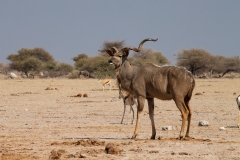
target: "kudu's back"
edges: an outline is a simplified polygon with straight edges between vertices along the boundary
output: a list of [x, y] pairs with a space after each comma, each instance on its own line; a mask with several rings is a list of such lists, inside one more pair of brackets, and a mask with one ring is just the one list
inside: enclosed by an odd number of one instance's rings
[[141, 95], [147, 98], [153, 98], [155, 97], [159, 99], [166, 100], [170, 100], [177, 96], [183, 98], [191, 98], [192, 92], [195, 85], [195, 81], [192, 74], [184, 68], [183, 67], [169, 66], [165, 66], [161, 67], [150, 63], [147, 63], [140, 67], [133, 80], [133, 88], [137, 88], [137, 92]]

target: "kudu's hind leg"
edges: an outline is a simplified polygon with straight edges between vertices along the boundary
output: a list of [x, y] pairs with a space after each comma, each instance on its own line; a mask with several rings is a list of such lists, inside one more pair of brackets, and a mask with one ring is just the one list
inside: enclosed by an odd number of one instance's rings
[[182, 115], [182, 124], [180, 134], [178, 138], [181, 139], [184, 137], [184, 130], [186, 123], [189, 113], [189, 111], [186, 105], [185, 106], [185, 102], [180, 100], [175, 100], [175, 102]]
[[132, 137], [132, 139], [135, 139], [138, 133], [139, 128], [140, 116], [144, 107], [144, 104], [145, 98], [141, 96], [140, 95], [137, 99], [138, 103], [137, 112], [137, 116], [135, 128], [134, 133]]
[[185, 137], [190, 137], [190, 134], [189, 136], [191, 122], [192, 111], [189, 105], [189, 102], [185, 102], [186, 105], [189, 112], [188, 115], [188, 124], [186, 133]]
[[149, 115], [151, 121], [152, 129], [152, 134], [151, 139], [155, 139], [156, 133], [156, 131], [154, 121], [154, 100], [152, 97], [151, 99], [147, 99], [148, 101]]

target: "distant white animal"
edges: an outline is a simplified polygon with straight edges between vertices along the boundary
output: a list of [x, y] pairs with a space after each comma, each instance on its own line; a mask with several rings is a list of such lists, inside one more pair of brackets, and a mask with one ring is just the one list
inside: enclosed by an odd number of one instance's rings
[[123, 115], [122, 117], [121, 124], [123, 123], [124, 115], [125, 115], [126, 105], [129, 105], [130, 107], [130, 113], [132, 110], [132, 122], [131, 122], [133, 125], [134, 117], [134, 111], [132, 106], [135, 104], [137, 108], [137, 104], [133, 95], [126, 91], [120, 88], [119, 89], [119, 99], [123, 98], [121, 99], [123, 99], [124, 107]]
[[13, 79], [18, 77], [17, 76], [15, 73], [11, 72], [9, 73], [9, 77]]
[[240, 112], [240, 94], [236, 99], [239, 110]]
[[43, 72], [39, 72], [39, 76], [42, 77], [44, 76]]
[[238, 126], [240, 129], [240, 94], [236, 99], [239, 111], [238, 120]]
[[103, 85], [103, 92], [105, 88], [105, 86], [106, 84], [110, 86], [110, 92], [111, 90], [111, 85], [112, 79], [104, 79], [102, 80], [100, 79], [97, 81]]

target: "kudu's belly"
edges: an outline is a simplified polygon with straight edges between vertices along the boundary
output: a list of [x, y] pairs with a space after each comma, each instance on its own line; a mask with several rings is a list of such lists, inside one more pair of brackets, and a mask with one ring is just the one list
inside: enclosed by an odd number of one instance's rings
[[171, 100], [172, 99], [172, 95], [168, 92], [160, 90], [155, 89], [153, 90], [148, 90], [147, 93], [146, 98], [155, 98], [163, 100]]

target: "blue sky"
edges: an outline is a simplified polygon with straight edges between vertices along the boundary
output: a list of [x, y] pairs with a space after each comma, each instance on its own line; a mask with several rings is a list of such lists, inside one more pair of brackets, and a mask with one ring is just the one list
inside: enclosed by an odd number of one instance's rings
[[215, 55], [222, 55], [227, 57], [240, 56], [240, 0], [232, 0], [228, 1], [224, 0], [1, 0], [0, 11], [0, 62], [9, 63], [5, 58], [11, 53], [16, 54], [19, 49], [23, 48], [27, 48], [31, 49], [37, 47], [43, 48], [51, 54], [56, 60], [68, 63], [73, 64], [72, 58], [81, 53], [85, 53], [91, 56], [96, 56], [104, 41], [125, 40], [127, 46], [136, 46], [145, 38], [158, 38], [157, 42], [145, 43], [143, 47], [150, 48], [156, 51], [162, 52], [174, 65], [176, 56], [173, 56], [181, 50], [195, 48], [204, 49]]

